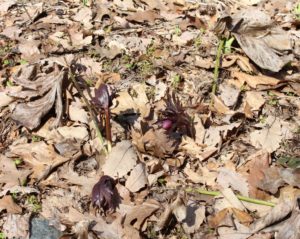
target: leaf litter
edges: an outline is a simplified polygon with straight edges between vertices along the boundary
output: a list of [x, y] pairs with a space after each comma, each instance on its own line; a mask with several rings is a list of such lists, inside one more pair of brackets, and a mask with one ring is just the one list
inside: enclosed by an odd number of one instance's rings
[[[30, 227], [34, 218], [46, 220], [65, 238], [134, 238], [299, 238], [299, 165], [300, 151], [299, 50], [299, 2], [292, 0], [244, 1], [170, 1], [162, 0], [140, 1], [101, 1], [45, 2], [4, 0], [0, 7], [1, 26], [0, 31], [0, 146], [0, 231], [6, 238], [28, 238], [33, 232]], [[217, 50], [223, 40], [225, 48]]]

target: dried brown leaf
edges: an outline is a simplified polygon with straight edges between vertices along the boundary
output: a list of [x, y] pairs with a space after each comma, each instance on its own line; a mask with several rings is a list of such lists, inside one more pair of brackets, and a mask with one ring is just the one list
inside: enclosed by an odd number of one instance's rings
[[[36, 128], [40, 125], [42, 118], [48, 113], [55, 103], [56, 115], [56, 121], [53, 126], [57, 126], [62, 116], [62, 82], [64, 78], [65, 74], [63, 71], [57, 72], [58, 68], [54, 74], [49, 74], [48, 77], [38, 80], [37, 85], [31, 82], [31, 86], [37, 89], [33, 94], [38, 95], [48, 90], [50, 91], [40, 98], [36, 100], [25, 103], [19, 103], [14, 110], [11, 117], [17, 122], [26, 127], [32, 130]], [[21, 83], [26, 85], [26, 82]], [[40, 85], [41, 89], [38, 89]], [[43, 83], [40, 81], [43, 80]]]
[[33, 171], [32, 178], [36, 178], [39, 180], [44, 179], [44, 177], [48, 176], [51, 171], [60, 165], [70, 160], [72, 158], [67, 158], [63, 157], [55, 152], [55, 150], [52, 145], [47, 145], [45, 142], [42, 141], [38, 142], [28, 143], [23, 144], [15, 145], [10, 146], [10, 156], [21, 157], [24, 161], [27, 164], [31, 167]]
[[5, 210], [8, 212], [6, 213], [18, 214], [22, 213], [22, 208], [14, 202], [14, 201], [10, 195], [7, 195], [0, 199], [0, 211]]

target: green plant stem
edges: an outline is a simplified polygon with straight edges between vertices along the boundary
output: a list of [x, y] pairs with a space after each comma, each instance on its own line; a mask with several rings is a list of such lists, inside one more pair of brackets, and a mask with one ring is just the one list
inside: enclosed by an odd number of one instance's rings
[[212, 94], [216, 94], [218, 81], [219, 75], [219, 71], [221, 60], [221, 58], [224, 47], [225, 40], [223, 39], [222, 38], [219, 42], [218, 46], [216, 59], [215, 64], [214, 71], [214, 75], [212, 89]]
[[[239, 200], [243, 201], [260, 205], [262, 205], [274, 207], [275, 205], [274, 203], [261, 200], [247, 197], [239, 195], [236, 195]], [[202, 189], [196, 188], [194, 189], [192, 188], [188, 188], [184, 191], [189, 192], [194, 192], [205, 195], [213, 196], [217, 196], [221, 195], [221, 192], [217, 191], [209, 191]]]
[[[83, 92], [80, 88], [80, 87], [77, 82], [74, 75], [72, 74], [71, 70], [72, 69], [68, 66], [70, 73], [70, 78], [77, 91], [78, 91], [80, 95], [83, 99], [91, 115], [91, 117], [95, 127], [97, 136], [98, 137], [100, 142], [103, 147], [103, 150], [106, 155], [108, 154], [109, 150], [109, 148], [106, 148], [104, 145], [104, 140], [100, 130], [98, 126], [97, 119], [89, 102], [85, 96], [84, 96]], [[65, 58], [65, 62], [67, 65], [67, 62]]]

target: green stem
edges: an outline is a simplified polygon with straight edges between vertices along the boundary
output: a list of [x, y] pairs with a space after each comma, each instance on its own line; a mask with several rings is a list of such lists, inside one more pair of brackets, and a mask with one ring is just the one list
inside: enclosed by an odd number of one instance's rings
[[[239, 200], [243, 201], [260, 205], [262, 205], [274, 207], [276, 204], [274, 203], [261, 200], [247, 197], [239, 195], [236, 195]], [[215, 191], [209, 191], [202, 189], [196, 188], [194, 189], [192, 188], [188, 188], [184, 191], [189, 192], [196, 192], [200, 194], [212, 196], [217, 196], [221, 195], [221, 192]]]
[[214, 71], [214, 75], [212, 89], [212, 94], [216, 94], [218, 81], [219, 75], [219, 71], [221, 60], [221, 58], [224, 47], [225, 40], [223, 39], [222, 38], [219, 42], [215, 64]]
[[83, 92], [80, 87], [75, 78], [75, 77], [71, 71], [71, 69], [68, 65], [66, 60], [65, 58], [65, 63], [66, 63], [69, 69], [70, 75], [69, 73], [70, 77], [68, 78], [70, 78], [77, 91], [78, 91], [80, 95], [84, 101], [91, 115], [91, 117], [95, 127], [97, 136], [98, 137], [100, 142], [103, 147], [103, 150], [106, 155], [108, 154], [108, 150], [104, 145], [104, 140], [102, 136], [101, 132], [98, 126], [97, 119], [90, 104], [86, 97], [84, 96]]

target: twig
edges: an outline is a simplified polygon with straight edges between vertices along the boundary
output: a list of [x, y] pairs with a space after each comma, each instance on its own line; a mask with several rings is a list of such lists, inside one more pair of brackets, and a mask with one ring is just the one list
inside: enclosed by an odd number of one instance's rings
[[[273, 207], [277, 204], [274, 203], [265, 201], [257, 199], [247, 197], [239, 195], [236, 195], [239, 200], [243, 201], [260, 205], [263, 205]], [[198, 188], [192, 189], [194, 188], [188, 188], [184, 191], [189, 192], [194, 192], [205, 195], [213, 196], [217, 196], [221, 195], [221, 192], [215, 191], [209, 191], [202, 189]]]
[[89, 102], [85, 96], [84, 96], [83, 92], [77, 82], [75, 78], [75, 77], [71, 71], [71, 69], [67, 62], [67, 61], [64, 56], [64, 60], [70, 71], [70, 77], [69, 77], [71, 80], [76, 89], [77, 90], [84, 101], [91, 115], [92, 120], [94, 124], [96, 131], [96, 133], [102, 146], [103, 146], [103, 150], [106, 155], [108, 154], [108, 149], [103, 145], [105, 145], [104, 140], [102, 136], [101, 132], [98, 126], [97, 119]]
[[224, 46], [225, 40], [223, 39], [222, 38], [219, 42], [215, 64], [214, 71], [214, 75], [212, 89], [212, 94], [216, 95], [218, 81], [219, 75], [219, 71], [221, 59], [222, 54]]

